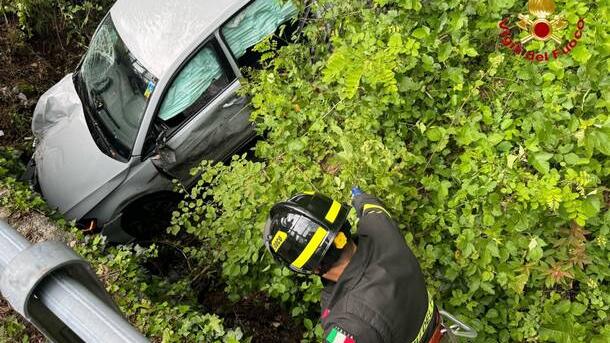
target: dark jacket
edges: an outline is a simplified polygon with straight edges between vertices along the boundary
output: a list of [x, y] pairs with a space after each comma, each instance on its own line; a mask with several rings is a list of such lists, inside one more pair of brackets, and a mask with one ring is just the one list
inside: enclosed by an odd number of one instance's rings
[[360, 217], [357, 235], [354, 239], [357, 245], [357, 250], [341, 276], [336, 283], [326, 282], [322, 295], [322, 323], [325, 334], [325, 342], [396, 343], [427, 342], [434, 329], [434, 306], [428, 294], [422, 273], [417, 260], [406, 244], [404, 238], [379, 200], [369, 195], [364, 194], [354, 198], [354, 205]]

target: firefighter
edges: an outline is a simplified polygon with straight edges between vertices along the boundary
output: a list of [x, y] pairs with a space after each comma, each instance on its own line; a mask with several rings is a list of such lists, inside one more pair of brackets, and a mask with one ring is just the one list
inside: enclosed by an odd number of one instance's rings
[[321, 277], [324, 285], [321, 298], [321, 321], [324, 331], [324, 342], [329, 343], [355, 342], [360, 343], [417, 343], [440, 342], [442, 334], [440, 316], [427, 291], [424, 279], [417, 260], [407, 245], [389, 213], [378, 199], [354, 188], [352, 202], [359, 219], [357, 234], [352, 238], [348, 214], [351, 208], [320, 194], [310, 192], [297, 195], [272, 207], [264, 232], [264, 240], [267, 248], [277, 261], [299, 274], [315, 274]]

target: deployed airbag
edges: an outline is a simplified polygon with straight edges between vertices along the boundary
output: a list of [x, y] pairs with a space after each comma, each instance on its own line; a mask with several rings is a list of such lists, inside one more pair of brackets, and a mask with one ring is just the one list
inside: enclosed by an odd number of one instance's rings
[[159, 112], [159, 117], [163, 120], [168, 120], [176, 116], [189, 107], [199, 99], [210, 86], [213, 82], [222, 76], [222, 69], [217, 57], [212, 48], [206, 47], [199, 52], [182, 70], [172, 84], [165, 96]]
[[277, 0], [257, 0], [235, 17], [223, 27], [222, 33], [228, 45], [237, 60], [244, 55], [248, 49], [261, 41], [267, 36], [275, 32], [280, 25], [285, 22], [298, 13], [298, 10], [291, 1], [287, 1], [283, 5]]

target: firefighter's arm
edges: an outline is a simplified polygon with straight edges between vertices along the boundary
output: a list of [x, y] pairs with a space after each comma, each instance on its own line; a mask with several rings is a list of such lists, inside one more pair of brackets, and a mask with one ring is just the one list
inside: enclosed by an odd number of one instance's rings
[[379, 199], [366, 193], [362, 193], [353, 197], [352, 203], [360, 220], [358, 227], [358, 234], [364, 235], [368, 235], [385, 244], [392, 241], [403, 242], [404, 240], [390, 214]]
[[381, 213], [386, 215], [390, 217], [389, 213], [384, 207], [380, 200], [374, 196], [365, 193], [361, 193], [354, 196], [352, 200], [353, 207], [355, 208], [357, 214], [360, 219], [369, 213]]

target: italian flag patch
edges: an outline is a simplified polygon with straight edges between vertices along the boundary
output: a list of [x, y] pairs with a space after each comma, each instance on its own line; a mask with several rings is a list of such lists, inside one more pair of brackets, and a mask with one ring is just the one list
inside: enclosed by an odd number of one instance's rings
[[340, 328], [334, 327], [327, 336], [326, 338], [326, 342], [329, 343], [356, 343], [356, 342], [353, 337]]

